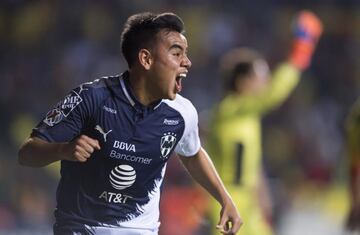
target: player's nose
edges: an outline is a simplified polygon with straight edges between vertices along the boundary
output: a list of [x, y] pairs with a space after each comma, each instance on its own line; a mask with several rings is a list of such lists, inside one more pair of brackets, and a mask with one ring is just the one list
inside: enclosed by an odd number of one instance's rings
[[190, 60], [187, 55], [185, 55], [183, 61], [182, 62], [182, 66], [187, 67], [185, 68], [190, 68], [192, 66], [192, 62]]

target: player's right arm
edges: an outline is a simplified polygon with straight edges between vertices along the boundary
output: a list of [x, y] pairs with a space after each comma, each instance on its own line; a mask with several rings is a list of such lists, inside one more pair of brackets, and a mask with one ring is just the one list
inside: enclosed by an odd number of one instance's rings
[[42, 167], [57, 161], [65, 160], [72, 161], [85, 162], [95, 150], [101, 149], [98, 141], [87, 136], [82, 133], [84, 126], [88, 125], [90, 118], [97, 106], [98, 102], [98, 95], [101, 99], [101, 93], [95, 93], [93, 87], [92, 83], [86, 83], [68, 93], [57, 105], [48, 112], [44, 118], [33, 130], [30, 136], [20, 148], [18, 154], [18, 164], [33, 167]]
[[75, 161], [82, 162], [86, 162], [87, 160], [95, 150], [100, 150], [100, 146], [98, 141], [89, 137], [85, 135], [82, 135], [68, 143], [50, 143], [39, 138], [35, 137], [31, 137], [23, 144], [18, 153], [18, 160], [19, 164], [32, 167], [42, 167], [57, 161], [62, 160]]

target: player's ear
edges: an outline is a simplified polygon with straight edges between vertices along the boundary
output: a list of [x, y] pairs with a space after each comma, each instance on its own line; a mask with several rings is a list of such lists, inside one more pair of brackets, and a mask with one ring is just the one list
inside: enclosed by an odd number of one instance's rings
[[153, 62], [152, 56], [150, 51], [146, 49], [141, 49], [138, 54], [139, 63], [142, 65], [145, 70], [149, 70]]

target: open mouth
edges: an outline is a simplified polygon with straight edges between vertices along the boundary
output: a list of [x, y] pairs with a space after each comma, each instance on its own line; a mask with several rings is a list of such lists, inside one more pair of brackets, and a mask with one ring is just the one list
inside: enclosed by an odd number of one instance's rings
[[176, 78], [176, 92], [181, 92], [182, 88], [182, 79], [185, 78], [186, 78], [187, 74], [185, 73], [180, 73]]

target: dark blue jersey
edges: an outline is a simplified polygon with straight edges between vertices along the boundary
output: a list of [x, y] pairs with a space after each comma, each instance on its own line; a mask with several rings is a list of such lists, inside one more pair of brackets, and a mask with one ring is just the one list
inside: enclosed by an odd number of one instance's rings
[[130, 89], [127, 71], [121, 76], [102, 78], [89, 83], [85, 83], [73, 90], [47, 114], [43, 121], [33, 130], [32, 136], [41, 138], [49, 142], [68, 142], [83, 134], [98, 140], [102, 150], [96, 150], [85, 163], [61, 160], [61, 177], [57, 191], [56, 226], [75, 230], [82, 229], [86, 226], [95, 227], [123, 227], [153, 229], [158, 227], [160, 188], [165, 173], [166, 163], [173, 150], [183, 156], [192, 156], [200, 150], [200, 141], [198, 136], [197, 113], [191, 102], [181, 96], [177, 95], [175, 100], [162, 100], [145, 107], [136, 100]]

